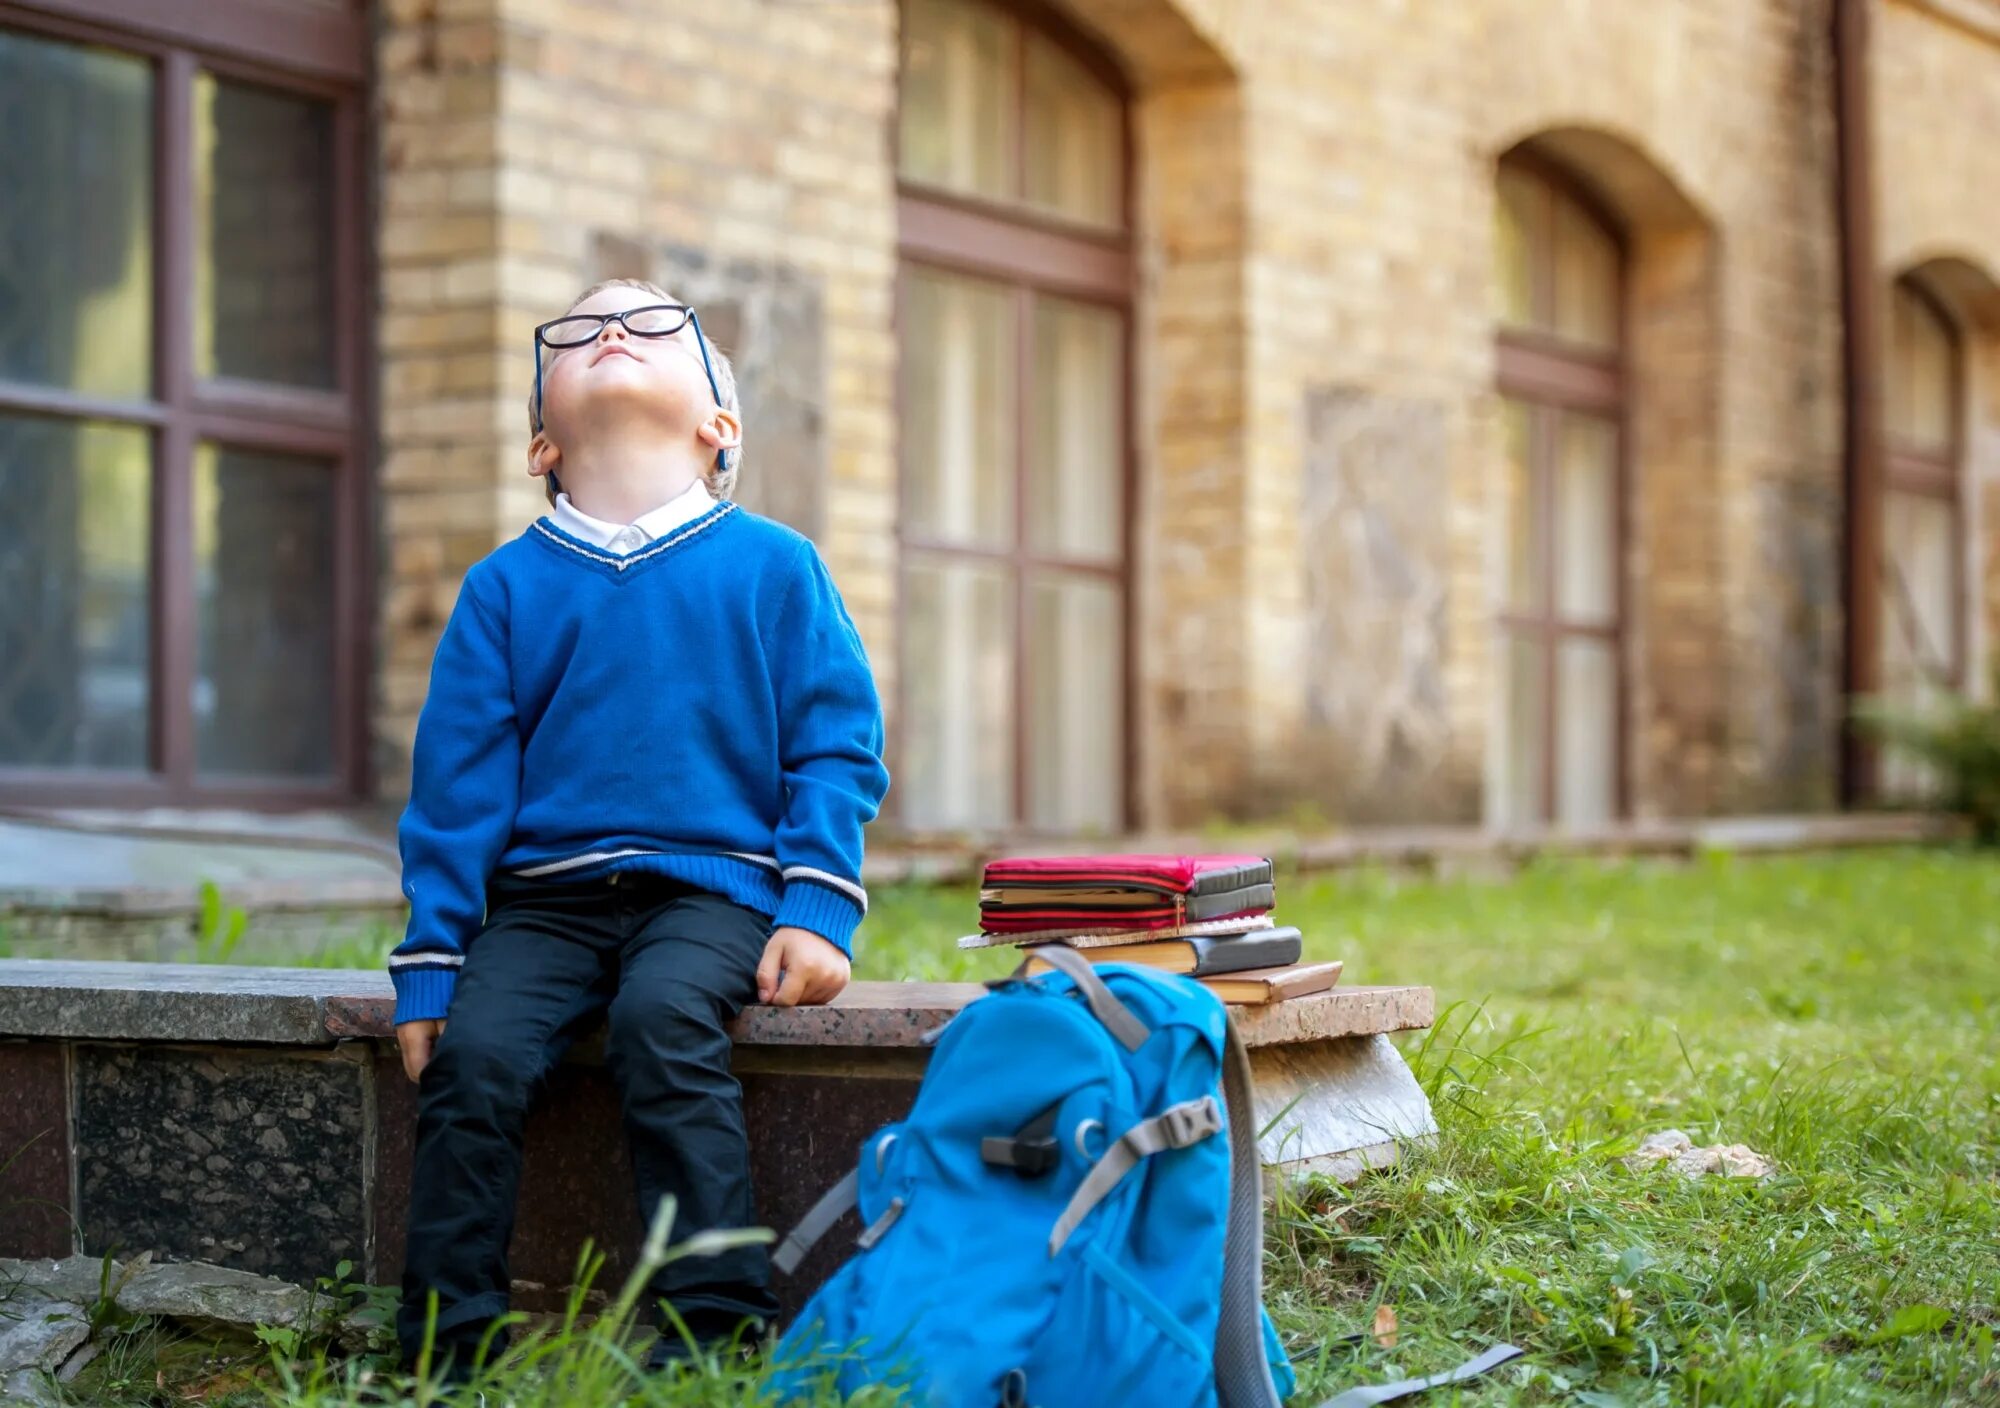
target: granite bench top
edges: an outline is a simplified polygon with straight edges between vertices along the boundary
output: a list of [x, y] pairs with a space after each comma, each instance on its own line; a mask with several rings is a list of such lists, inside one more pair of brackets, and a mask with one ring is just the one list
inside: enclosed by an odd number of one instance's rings
[[[0, 960], [0, 1037], [233, 1044], [327, 1045], [344, 1039], [392, 1037], [393, 990], [385, 971], [88, 961]], [[919, 1046], [924, 1036], [986, 990], [981, 984], [860, 981], [827, 1006], [783, 1009], [757, 1006], [746, 1010], [732, 1028], [738, 1045], [769, 1047], [905, 1048]], [[1232, 1008], [1248, 1045], [1271, 1046], [1429, 1027], [1434, 1017], [1434, 995], [1428, 987], [1347, 987], [1271, 1006]]]

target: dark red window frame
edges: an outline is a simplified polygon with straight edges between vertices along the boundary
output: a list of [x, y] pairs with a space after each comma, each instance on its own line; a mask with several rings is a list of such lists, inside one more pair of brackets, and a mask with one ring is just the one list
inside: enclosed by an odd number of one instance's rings
[[[1037, 567], [1097, 575], [1119, 584], [1121, 605], [1121, 824], [1129, 826], [1137, 814], [1136, 655], [1133, 577], [1137, 477], [1134, 447], [1134, 224], [1131, 92], [1127, 79], [1091, 42], [1054, 11], [1028, 0], [979, 0], [1018, 19], [1011, 112], [1017, 164], [1025, 163], [1025, 34], [1031, 29], [1062, 47], [1121, 99], [1121, 165], [1123, 200], [1118, 229], [1098, 229], [1032, 208], [923, 185], [898, 176], [897, 326], [900, 340], [907, 270], [918, 266], [1006, 285], [1012, 294], [1017, 395], [1024, 413], [1015, 438], [1013, 544], [1003, 551], [937, 541], [909, 531], [908, 475], [898, 472], [896, 624], [899, 653], [896, 738], [892, 741], [892, 769], [901, 767], [910, 708], [906, 572], [910, 555], [1000, 565], [1010, 573], [1013, 596], [1013, 722], [1010, 827], [1028, 826], [1032, 684], [1029, 644], [1030, 586]], [[1036, 294], [1048, 294], [1116, 309], [1124, 326], [1120, 415], [1121, 553], [1117, 566], [1039, 555], [1029, 548], [1029, 456], [1033, 453], [1032, 310]], [[1015, 188], [1024, 185], [1017, 165]]]
[[[1629, 245], [1622, 227], [1593, 193], [1557, 165], [1517, 152], [1502, 164], [1538, 181], [1551, 197], [1576, 204], [1613, 241], [1619, 256], [1617, 349], [1592, 348], [1534, 331], [1501, 326], [1496, 333], [1496, 387], [1505, 399], [1521, 404], [1531, 419], [1530, 483], [1540, 536], [1549, 554], [1541, 566], [1543, 598], [1539, 611], [1521, 612], [1503, 606], [1496, 615], [1502, 634], [1536, 636], [1542, 648], [1542, 745], [1539, 820], [1553, 824], [1558, 800], [1561, 716], [1558, 697], [1559, 644], [1565, 636], [1578, 636], [1610, 643], [1615, 663], [1611, 817], [1629, 815], [1629, 669], [1625, 651], [1630, 592], [1625, 565], [1629, 537], [1630, 423], [1626, 362], [1631, 336]], [[1555, 435], [1531, 425], [1565, 411], [1584, 413], [1614, 424], [1617, 457], [1613, 487], [1613, 606], [1610, 621], [1589, 625], [1565, 621], [1556, 605], [1561, 548], [1555, 520]], [[1551, 237], [1533, 256], [1531, 294], [1544, 316], [1555, 285], [1555, 240]]]
[[[0, 798], [20, 804], [210, 804], [276, 808], [345, 802], [363, 795], [369, 783], [367, 697], [371, 604], [367, 472], [372, 448], [364, 164], [370, 36], [364, 9], [280, 5], [247, 0], [46, 0], [30, 5], [0, 0], [0, 26], [54, 40], [102, 46], [150, 60], [155, 74], [152, 122], [154, 187], [152, 389], [144, 400], [78, 395], [42, 386], [0, 381], [0, 412], [143, 427], [152, 434], [152, 540], [150, 545], [149, 768], [133, 772], [0, 769]], [[235, 449], [309, 455], [329, 462], [334, 479], [332, 771], [326, 780], [197, 776], [193, 694], [197, 630], [192, 480], [196, 448], [206, 440]], [[195, 375], [193, 330], [194, 211], [192, 107], [196, 74], [203, 71], [329, 102], [333, 116], [335, 386], [314, 390]]]
[[[1916, 279], [1899, 279], [1896, 288], [1922, 306], [1946, 330], [1950, 355], [1948, 378], [1950, 439], [1940, 445], [1914, 445], [1900, 440], [1885, 422], [1884, 491], [1878, 502], [1878, 512], [1886, 513], [1886, 492], [1919, 495], [1944, 502], [1950, 509], [1953, 547], [1952, 621], [1947, 672], [1938, 682], [1954, 690], [1964, 688], [1967, 662], [1968, 584], [1958, 548], [1964, 543], [1966, 505], [1961, 485], [1966, 451], [1964, 432], [1966, 363], [1963, 333], [1944, 305]], [[1878, 570], [1886, 577], [1896, 569], [1888, 555], [1885, 531], [1877, 537], [1883, 547]], [[1886, 647], [1890, 632], [1904, 629], [1901, 623], [1893, 620], [1882, 622], [1878, 648]]]

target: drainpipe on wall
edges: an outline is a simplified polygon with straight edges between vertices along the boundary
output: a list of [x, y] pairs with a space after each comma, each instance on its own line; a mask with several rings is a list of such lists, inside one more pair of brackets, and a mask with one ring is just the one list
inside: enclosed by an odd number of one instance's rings
[[[1883, 455], [1880, 288], [1877, 273], [1869, 68], [1869, 7], [1873, 0], [1833, 0], [1832, 37], [1837, 165], [1837, 199], [1842, 293], [1844, 419], [1843, 470], [1845, 542], [1843, 581], [1844, 631], [1843, 708], [1877, 688], [1881, 630], [1877, 578], [1882, 548], [1881, 494]], [[1839, 793], [1843, 806], [1853, 806], [1870, 796], [1876, 752], [1849, 717], [1842, 720]]]

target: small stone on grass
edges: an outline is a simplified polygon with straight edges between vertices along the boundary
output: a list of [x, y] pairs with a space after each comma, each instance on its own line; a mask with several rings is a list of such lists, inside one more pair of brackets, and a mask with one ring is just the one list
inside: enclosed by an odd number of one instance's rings
[[1695, 1146], [1687, 1134], [1679, 1130], [1667, 1130], [1647, 1137], [1634, 1152], [1623, 1159], [1629, 1168], [1640, 1169], [1665, 1164], [1678, 1175], [1690, 1178], [1711, 1175], [1734, 1178], [1764, 1179], [1775, 1170], [1767, 1158], [1743, 1144]]

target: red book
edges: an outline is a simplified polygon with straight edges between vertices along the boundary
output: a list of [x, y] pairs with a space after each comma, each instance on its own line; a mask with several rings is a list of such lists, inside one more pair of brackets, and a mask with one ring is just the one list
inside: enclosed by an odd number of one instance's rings
[[1139, 930], [1262, 915], [1276, 902], [1270, 859], [1243, 855], [1179, 856], [1154, 854], [1009, 858], [990, 862], [985, 869], [980, 898], [980, 928], [989, 934], [1040, 932], [1064, 927]]

